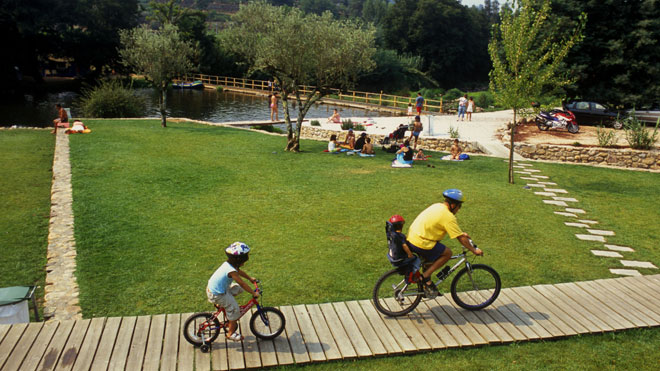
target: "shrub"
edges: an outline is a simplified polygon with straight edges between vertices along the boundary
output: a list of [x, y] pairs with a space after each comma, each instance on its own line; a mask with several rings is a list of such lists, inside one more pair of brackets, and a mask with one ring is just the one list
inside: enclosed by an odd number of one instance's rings
[[351, 119], [345, 119], [347, 120], [342, 120], [342, 124], [341, 126], [342, 130], [347, 130], [352, 129], [354, 128], [354, 124]]
[[464, 95], [465, 93], [460, 90], [456, 88], [454, 88], [447, 91], [443, 98], [446, 101], [452, 101]]
[[599, 146], [604, 147], [611, 147], [615, 145], [618, 139], [615, 132], [612, 130], [605, 130], [602, 125], [599, 125], [597, 129], [597, 137]]
[[310, 124], [312, 125], [310, 126], [321, 126], [320, 122], [317, 120], [312, 120]]
[[83, 116], [87, 117], [110, 118], [141, 117], [144, 116], [146, 104], [144, 98], [136, 95], [132, 90], [124, 86], [118, 81], [113, 81], [107, 80], [102, 82], [97, 86], [92, 88], [88, 87], [84, 88], [80, 99], [77, 105]]
[[358, 123], [354, 124], [354, 130], [359, 131], [364, 131], [366, 130], [364, 126], [361, 124]]
[[272, 133], [276, 133], [280, 134], [285, 133], [280, 128], [276, 127], [273, 125], [258, 125], [250, 127], [253, 129]]
[[657, 140], [658, 125], [660, 124], [660, 118], [656, 124], [652, 136], [643, 123], [639, 121], [633, 111], [629, 116], [623, 120], [626, 139], [631, 147], [631, 148], [635, 149], [650, 150]]
[[483, 91], [485, 92], [479, 92], [481, 93], [475, 95], [475, 103], [478, 107], [487, 108], [492, 105], [493, 105], [494, 101], [494, 98], [491, 92], [487, 91]]
[[460, 138], [460, 134], [459, 133], [458, 128], [454, 128], [454, 127], [450, 125], [449, 130], [449, 132], [450, 138], [455, 139]]
[[216, 90], [217, 92], [221, 92], [223, 91], [223, 87], [222, 86], [218, 86], [217, 88], [216, 86]]
[[579, 141], [575, 141], [572, 145], [576, 147], [579, 147], [583, 145], [579, 142]]

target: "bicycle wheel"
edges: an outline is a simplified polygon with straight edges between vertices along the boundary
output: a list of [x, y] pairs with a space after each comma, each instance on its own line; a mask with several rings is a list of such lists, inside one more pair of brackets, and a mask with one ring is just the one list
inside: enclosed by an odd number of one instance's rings
[[417, 283], [406, 285], [404, 276], [399, 273], [397, 269], [394, 269], [385, 273], [377, 282], [373, 290], [373, 295], [372, 299], [377, 310], [386, 315], [391, 316], [401, 316], [406, 314], [415, 309], [420, 302], [423, 296], [423, 289], [421, 284]]
[[475, 310], [482, 309], [493, 303], [498, 296], [501, 288], [501, 281], [497, 272], [492, 268], [486, 265], [480, 264], [471, 264], [458, 272], [451, 284], [451, 294], [454, 301], [461, 307], [470, 310]]
[[195, 346], [199, 346], [205, 343], [212, 343], [218, 336], [222, 327], [220, 321], [216, 318], [209, 322], [209, 320], [212, 316], [212, 313], [206, 312], [199, 312], [201, 313], [196, 313], [191, 316], [184, 322], [183, 331], [184, 336], [187, 341]]
[[285, 318], [281, 311], [276, 308], [270, 307], [261, 307], [261, 309], [254, 312], [250, 320], [250, 328], [253, 334], [258, 337], [265, 340], [273, 339], [281, 334], [285, 326]]

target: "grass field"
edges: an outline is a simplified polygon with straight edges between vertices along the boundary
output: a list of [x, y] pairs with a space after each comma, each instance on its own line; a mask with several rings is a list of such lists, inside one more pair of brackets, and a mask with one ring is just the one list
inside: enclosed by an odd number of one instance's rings
[[50, 210], [50, 188], [52, 176], [51, 170], [53, 158], [54, 136], [46, 130], [0, 130], [0, 157], [2, 161], [0, 173], [0, 188], [2, 192], [0, 199], [0, 282], [0, 287], [26, 285], [38, 285], [42, 287], [36, 292], [37, 299], [43, 298], [43, 289], [45, 278], [46, 251]]

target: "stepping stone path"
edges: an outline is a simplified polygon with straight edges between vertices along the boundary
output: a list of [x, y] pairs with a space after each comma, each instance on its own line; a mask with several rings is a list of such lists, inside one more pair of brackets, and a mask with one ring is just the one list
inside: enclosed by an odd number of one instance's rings
[[[534, 190], [534, 194], [545, 197], [551, 197], [553, 200], [545, 199], [542, 200], [544, 204], [564, 207], [564, 211], [553, 211], [555, 214], [571, 218], [575, 218], [577, 220], [563, 223], [568, 227], [581, 228], [590, 234], [580, 233], [575, 233], [576, 238], [586, 241], [602, 242], [604, 249], [590, 249], [591, 253], [595, 256], [607, 258], [617, 258], [623, 266], [631, 268], [658, 269], [657, 266], [650, 262], [628, 260], [624, 260], [622, 253], [633, 253], [636, 251], [631, 247], [608, 244], [605, 237], [616, 236], [614, 231], [598, 229], [593, 229], [593, 225], [598, 224], [598, 221], [589, 219], [577, 219], [579, 214], [581, 216], [588, 212], [580, 208], [567, 207], [569, 203], [579, 203], [578, 199], [571, 197], [556, 196], [557, 194], [564, 195], [570, 193], [566, 190], [561, 188], [549, 188], [548, 186], [558, 186], [556, 182], [549, 181], [550, 177], [545, 175], [539, 174], [541, 171], [533, 168], [533, 164], [514, 161], [514, 168], [520, 169], [513, 172], [523, 175], [518, 177], [523, 180], [532, 181], [536, 183], [527, 183], [525, 189], [530, 189]], [[613, 274], [624, 276], [640, 276], [641, 274], [637, 269], [628, 269], [612, 268], [608, 270]], [[538, 188], [543, 188], [543, 191], [537, 191]], [[542, 179], [547, 181], [538, 181]]]

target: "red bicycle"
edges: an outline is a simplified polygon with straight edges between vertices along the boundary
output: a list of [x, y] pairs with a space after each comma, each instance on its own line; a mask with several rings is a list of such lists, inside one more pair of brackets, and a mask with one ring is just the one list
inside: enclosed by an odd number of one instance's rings
[[[222, 330], [227, 331], [228, 322], [224, 307], [216, 306], [217, 310], [215, 313], [207, 312], [200, 312], [192, 315], [184, 322], [183, 332], [185, 339], [192, 344], [200, 347], [201, 352], [208, 352], [210, 348], [210, 344], [216, 339]], [[249, 323], [252, 333], [256, 336], [262, 339], [267, 340], [273, 339], [281, 334], [285, 326], [285, 318], [281, 311], [273, 307], [261, 307], [257, 299], [253, 297], [244, 305], [240, 306], [240, 318], [256, 305], [257, 310], [253, 313]], [[254, 283], [256, 293], [264, 294], [258, 286], [259, 280]]]

